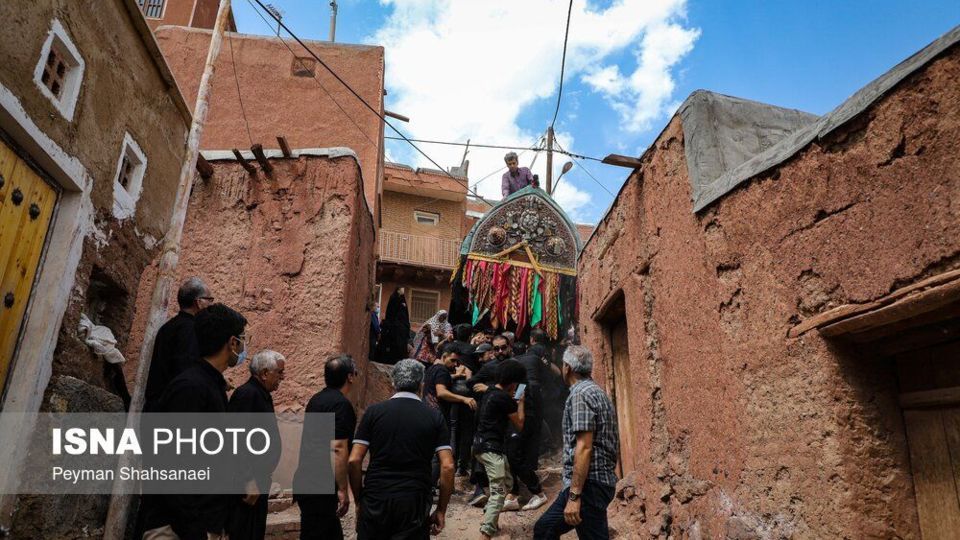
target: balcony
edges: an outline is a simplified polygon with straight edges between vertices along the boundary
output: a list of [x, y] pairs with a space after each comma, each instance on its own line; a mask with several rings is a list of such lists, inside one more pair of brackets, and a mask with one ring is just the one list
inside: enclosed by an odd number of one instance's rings
[[451, 270], [456, 266], [459, 255], [460, 241], [435, 237], [414, 235], [386, 230], [380, 230], [380, 257], [382, 261], [398, 263], [409, 265]]

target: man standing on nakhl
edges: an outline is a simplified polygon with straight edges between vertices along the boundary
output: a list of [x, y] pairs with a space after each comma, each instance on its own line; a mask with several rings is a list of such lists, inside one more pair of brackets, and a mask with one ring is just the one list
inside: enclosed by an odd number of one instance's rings
[[529, 168], [519, 166], [517, 153], [513, 152], [509, 152], [503, 157], [508, 169], [502, 176], [501, 185], [502, 195], [504, 199], [513, 193], [529, 185], [539, 188], [539, 183], [534, 177]]
[[[396, 393], [390, 399], [373, 405], [367, 409], [358, 427], [349, 459], [350, 484], [357, 506], [357, 540], [427, 540], [431, 533], [438, 534], [444, 528], [447, 506], [453, 489], [454, 463], [449, 434], [440, 412], [422, 402], [419, 394], [423, 388], [424, 366], [416, 360], [403, 359], [394, 366], [391, 376]], [[434, 454], [438, 455], [441, 467], [439, 497], [435, 511], [431, 515], [431, 462]], [[362, 464], [369, 450], [370, 460], [366, 475], [362, 471]]]
[[264, 350], [255, 354], [249, 363], [250, 379], [234, 391], [227, 406], [230, 413], [255, 413], [256, 425], [267, 431], [271, 441], [276, 441], [265, 455], [255, 457], [246, 471], [240, 471], [240, 481], [244, 494], [234, 499], [228, 522], [227, 531], [231, 540], [259, 540], [265, 537], [269, 494], [273, 472], [279, 462], [281, 453], [280, 435], [271, 393], [277, 390], [284, 376], [285, 360], [283, 354], [270, 350]]
[[166, 387], [177, 375], [200, 361], [195, 330], [195, 318], [198, 312], [211, 304], [214, 300], [204, 282], [198, 277], [191, 277], [184, 282], [178, 291], [177, 300], [180, 310], [178, 314], [166, 322], [158, 331], [155, 338], [152, 358], [145, 390], [145, 399], [144, 412], [153, 412], [160, 397]]
[[[313, 396], [307, 404], [298, 467], [293, 479], [294, 497], [300, 509], [301, 521], [300, 540], [342, 540], [344, 536], [340, 520], [349, 510], [348, 460], [356, 424], [356, 414], [352, 404], [347, 397], [358, 375], [353, 358], [348, 354], [340, 354], [327, 359], [324, 368], [325, 388]], [[333, 468], [336, 494], [319, 494], [322, 487], [317, 485], [320, 475], [316, 469], [330, 459], [331, 450], [333, 454]], [[322, 413], [334, 413], [334, 438], [332, 442], [325, 441], [319, 424]]]
[[563, 355], [562, 373], [565, 383], [570, 386], [570, 394], [566, 402], [563, 415], [563, 489], [554, 502], [538, 520], [534, 529], [534, 538], [545, 540], [559, 539], [562, 534], [575, 528], [579, 539], [609, 539], [607, 507], [613, 498], [617, 479], [615, 472], [619, 449], [619, 438], [615, 411], [609, 398], [591, 378], [593, 359], [589, 350], [584, 346], [570, 345]]

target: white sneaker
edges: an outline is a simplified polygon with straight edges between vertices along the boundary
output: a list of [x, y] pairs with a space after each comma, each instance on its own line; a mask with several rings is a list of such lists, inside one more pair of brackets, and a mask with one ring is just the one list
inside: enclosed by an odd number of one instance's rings
[[528, 503], [521, 508], [525, 511], [530, 510], [535, 510], [539, 508], [547, 502], [547, 498], [543, 493], [532, 496]]
[[515, 498], [509, 498], [505, 500], [505, 502], [502, 511], [516, 511], [520, 510], [519, 500]]

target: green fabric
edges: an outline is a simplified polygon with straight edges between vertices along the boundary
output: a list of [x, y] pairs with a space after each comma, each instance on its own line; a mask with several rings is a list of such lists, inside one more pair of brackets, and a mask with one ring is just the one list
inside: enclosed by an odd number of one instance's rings
[[476, 325], [476, 324], [480, 317], [479, 307], [477, 303], [473, 303], [472, 318], [472, 325]]
[[558, 292], [556, 301], [557, 311], [558, 329], [562, 330], [563, 326], [562, 309], [561, 298]]
[[484, 509], [483, 521], [480, 528], [481, 532], [491, 537], [495, 536], [499, 529], [499, 516], [504, 505], [506, 494], [512, 489], [512, 476], [508, 462], [504, 454], [486, 452], [477, 455], [477, 459], [484, 467], [489, 483], [490, 494]]
[[534, 274], [531, 307], [530, 327], [533, 328], [542, 320], [542, 294], [540, 290], [540, 277], [538, 274]]

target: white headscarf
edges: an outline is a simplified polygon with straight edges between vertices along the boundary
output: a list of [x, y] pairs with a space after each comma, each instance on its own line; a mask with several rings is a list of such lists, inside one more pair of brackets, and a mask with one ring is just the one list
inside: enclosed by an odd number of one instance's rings
[[[447, 310], [439, 310], [435, 315], [423, 323], [430, 325], [432, 336], [432, 342], [436, 343], [443, 340], [448, 332], [452, 331], [452, 327], [448, 321]], [[443, 323], [439, 320], [443, 318]]]

